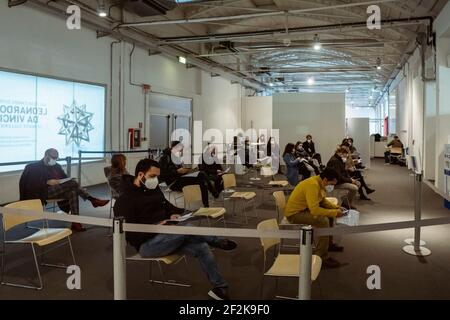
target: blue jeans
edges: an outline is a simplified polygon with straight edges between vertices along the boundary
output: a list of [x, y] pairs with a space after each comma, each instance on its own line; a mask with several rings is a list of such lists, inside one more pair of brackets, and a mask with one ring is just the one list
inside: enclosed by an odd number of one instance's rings
[[158, 234], [141, 245], [139, 252], [142, 257], [159, 257], [171, 254], [175, 252], [180, 252], [195, 257], [199, 260], [202, 270], [206, 273], [209, 280], [214, 287], [227, 287], [228, 285], [220, 273], [216, 262], [210, 249], [208, 243], [217, 243], [218, 238], [213, 236], [200, 236], [173, 234]]

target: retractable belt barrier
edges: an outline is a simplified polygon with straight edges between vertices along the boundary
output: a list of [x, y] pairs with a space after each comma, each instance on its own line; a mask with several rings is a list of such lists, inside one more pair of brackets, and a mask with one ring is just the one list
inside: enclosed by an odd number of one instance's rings
[[113, 239], [114, 285], [114, 298], [118, 300], [126, 299], [126, 277], [125, 232], [159, 233], [193, 235], [208, 235], [247, 238], [267, 238], [300, 239], [300, 252], [308, 263], [300, 263], [299, 298], [304, 301], [310, 299], [311, 282], [303, 279], [311, 279], [311, 270], [312, 248], [312, 231], [317, 236], [340, 235], [386, 231], [443, 225], [450, 224], [450, 217], [436, 218], [418, 221], [405, 221], [357, 226], [341, 226], [337, 228], [322, 228], [314, 229], [309, 225], [301, 226], [299, 230], [264, 230], [233, 228], [219, 228], [184, 226], [171, 226], [125, 223], [123, 217], [110, 219], [87, 216], [80, 216], [48, 212], [38, 212], [29, 210], [0, 207], [0, 213], [8, 212], [10, 214], [29, 216], [35, 216], [41, 219], [69, 222], [74, 222], [105, 227], [113, 227], [114, 231]]

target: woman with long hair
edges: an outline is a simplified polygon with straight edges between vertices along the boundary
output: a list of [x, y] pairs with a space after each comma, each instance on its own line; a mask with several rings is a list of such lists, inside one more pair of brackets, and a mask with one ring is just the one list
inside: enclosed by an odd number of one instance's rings
[[290, 185], [295, 186], [297, 185], [299, 181], [298, 179], [299, 171], [298, 167], [300, 162], [300, 159], [295, 157], [295, 147], [293, 143], [288, 143], [285, 148], [284, 152], [283, 153], [283, 159], [286, 165], [287, 170], [286, 171], [286, 176]]

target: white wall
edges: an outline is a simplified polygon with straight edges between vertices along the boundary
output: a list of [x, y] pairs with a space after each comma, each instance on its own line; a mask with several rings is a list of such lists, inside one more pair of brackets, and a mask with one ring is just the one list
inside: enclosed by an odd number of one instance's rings
[[273, 120], [272, 115], [272, 110], [273, 100], [272, 96], [259, 96], [255, 97], [245, 97], [243, 100], [243, 120], [242, 122], [244, 131], [252, 128], [256, 130], [265, 129], [272, 129]]
[[304, 141], [307, 134], [311, 134], [316, 145], [316, 151], [322, 155], [323, 162], [326, 163], [333, 154], [338, 144], [340, 144], [345, 134], [345, 94], [323, 93], [305, 93], [301, 94], [295, 93], [289, 94], [276, 94], [273, 98], [273, 129], [280, 129], [280, 146], [282, 150], [288, 142]]
[[354, 142], [354, 146], [357, 150], [358, 154], [359, 153], [364, 165], [368, 168], [370, 168], [370, 139], [369, 118], [351, 118], [347, 120], [347, 135], [353, 138]]
[[[24, 6], [20, 6], [9, 9], [6, 1], [0, 1], [0, 38], [5, 45], [0, 46], [0, 68], [83, 81], [100, 83], [108, 86], [106, 113], [106, 148], [125, 149], [127, 145], [127, 129], [137, 127], [139, 122], [144, 122], [144, 96], [140, 87], [129, 85], [129, 55], [132, 48], [132, 44], [124, 43], [114, 46], [113, 71], [113, 104], [109, 105], [110, 59], [110, 43], [114, 40], [107, 37], [97, 39], [96, 32], [83, 25], [82, 30], [67, 31], [64, 19]], [[194, 119], [205, 120], [206, 127], [217, 127], [221, 129], [240, 127], [240, 109], [241, 87], [221, 78], [212, 78], [197, 68], [187, 68], [173, 59], [158, 55], [149, 56], [147, 51], [136, 47], [132, 59], [133, 66], [132, 79], [135, 83], [145, 83], [152, 86], [152, 91], [164, 93], [193, 99]], [[18, 182], [21, 172], [0, 174], [0, 184], [2, 191], [0, 195], [0, 203], [18, 200]], [[104, 182], [103, 169], [105, 162], [83, 165], [82, 178], [83, 185], [90, 185]], [[109, 138], [111, 114], [112, 116], [112, 147]], [[123, 107], [119, 110], [119, 84], [122, 85], [120, 104]], [[142, 149], [147, 148], [147, 142], [142, 142]], [[76, 167], [72, 171], [76, 177]], [[118, 121], [120, 113], [122, 120]]]

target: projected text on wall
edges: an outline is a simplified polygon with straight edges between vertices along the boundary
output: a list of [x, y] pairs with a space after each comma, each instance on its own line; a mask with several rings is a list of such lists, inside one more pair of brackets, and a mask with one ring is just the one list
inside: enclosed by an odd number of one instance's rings
[[[99, 151], [104, 150], [104, 123], [105, 101], [105, 88], [101, 86], [75, 82], [0, 71], [0, 163], [35, 160], [41, 159], [45, 150], [49, 148], [56, 148], [59, 152], [61, 158], [69, 156], [78, 157], [78, 150], [91, 150]], [[0, 172], [20, 169], [24, 166], [0, 166]]]

